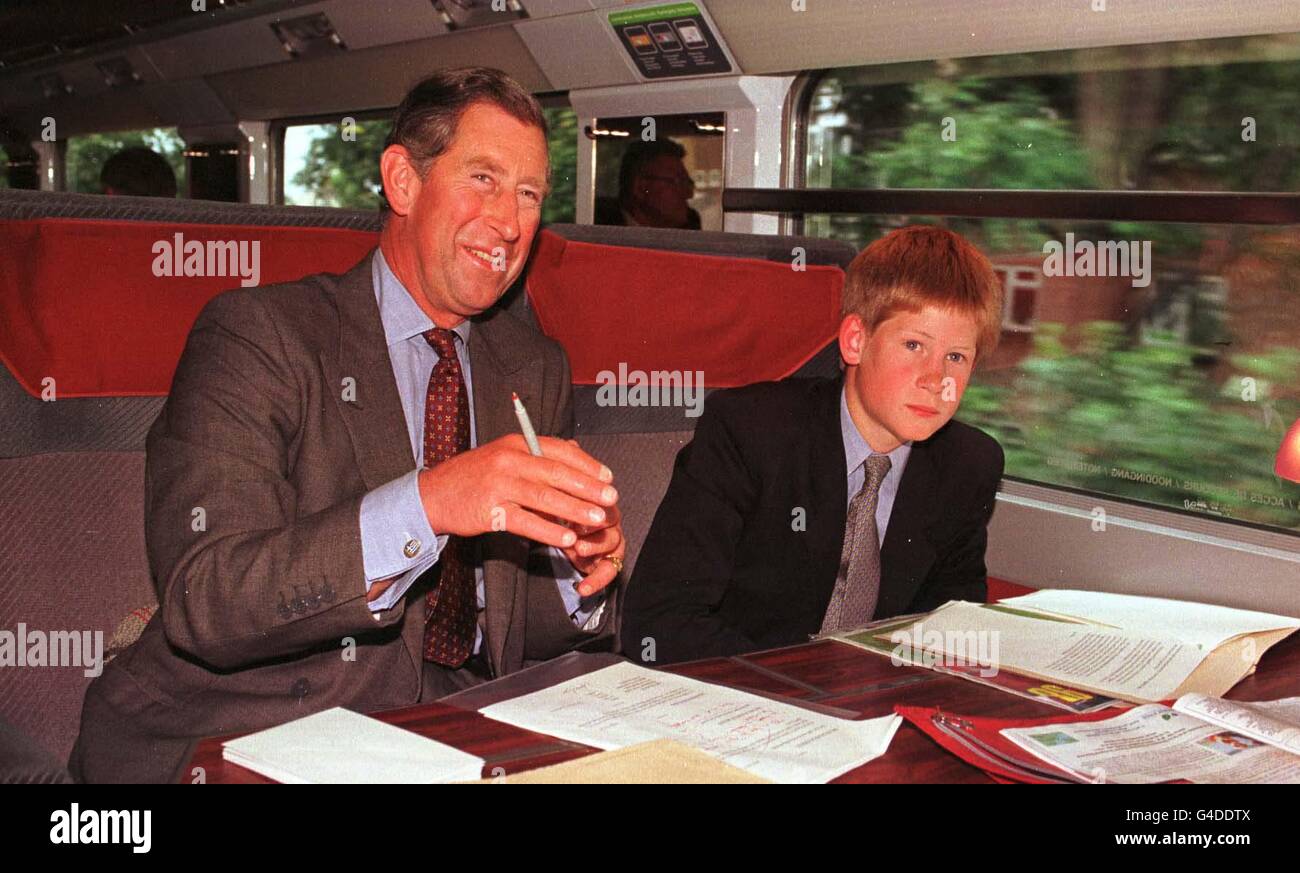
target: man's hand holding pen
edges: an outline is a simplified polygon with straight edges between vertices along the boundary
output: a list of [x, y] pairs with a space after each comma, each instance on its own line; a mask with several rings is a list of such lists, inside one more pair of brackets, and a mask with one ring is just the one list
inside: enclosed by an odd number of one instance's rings
[[431, 527], [436, 533], [471, 536], [501, 529], [562, 550], [577, 570], [586, 576], [577, 588], [583, 597], [598, 592], [615, 579], [625, 550], [612, 471], [580, 449], [576, 442], [548, 437], [536, 438], [543, 455], [532, 455], [522, 435], [509, 435], [454, 456], [419, 474], [420, 497]]
[[561, 549], [571, 563], [585, 578], [577, 586], [578, 592], [584, 597], [598, 592], [614, 581], [623, 566], [625, 546], [618, 507], [615, 503], [606, 509], [606, 521], [599, 525], [588, 524], [574, 526], [579, 538], [574, 547]]

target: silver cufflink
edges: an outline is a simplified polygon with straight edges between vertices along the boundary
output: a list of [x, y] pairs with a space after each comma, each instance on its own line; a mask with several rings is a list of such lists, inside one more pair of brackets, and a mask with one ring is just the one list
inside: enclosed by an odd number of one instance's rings
[[410, 539], [405, 545], [403, 549], [404, 555], [408, 558], [415, 558], [419, 553], [422, 546], [421, 542], [417, 539]]

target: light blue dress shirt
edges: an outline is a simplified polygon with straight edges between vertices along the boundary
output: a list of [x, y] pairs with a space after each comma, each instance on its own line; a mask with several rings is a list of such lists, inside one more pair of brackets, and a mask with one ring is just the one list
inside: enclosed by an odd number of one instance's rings
[[[848, 477], [848, 502], [860, 491], [865, 480], [865, 461], [871, 454], [875, 454], [853, 421], [849, 412], [846, 398], [842, 389], [840, 409], [840, 420]], [[886, 454], [892, 466], [880, 485], [876, 509], [876, 518], [879, 543], [883, 546], [887, 528], [903, 473], [911, 451], [912, 442], [908, 440]]]
[[[435, 326], [390, 269], [380, 249], [373, 258], [373, 281], [389, 354], [405, 418], [416, 468], [364, 495], [359, 516], [367, 592], [375, 581], [398, 577], [381, 596], [368, 605], [375, 612], [394, 608], [417, 578], [436, 562], [448, 538], [432, 532], [419, 495], [418, 476], [423, 463], [423, 426], [428, 383], [439, 356], [422, 335]], [[550, 549], [558, 590], [569, 616], [581, 627], [604, 600], [604, 591], [583, 599], [572, 586], [581, 577], [558, 549]], [[473, 383], [467, 345], [472, 324], [466, 320], [452, 330], [459, 338], [456, 349], [467, 390], [470, 411], [470, 445], [478, 446], [473, 410]], [[484, 587], [481, 567], [476, 567], [478, 609], [484, 609]], [[422, 545], [415, 557], [408, 557], [403, 548], [414, 539]], [[475, 652], [479, 650], [482, 640], [481, 629], [476, 631]]]

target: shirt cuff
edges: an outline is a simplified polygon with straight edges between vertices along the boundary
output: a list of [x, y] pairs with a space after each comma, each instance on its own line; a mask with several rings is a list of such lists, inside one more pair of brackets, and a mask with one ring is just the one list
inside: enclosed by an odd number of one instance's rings
[[585, 629], [590, 618], [604, 603], [606, 595], [604, 590], [583, 598], [574, 587], [584, 577], [572, 565], [566, 556], [558, 549], [551, 547], [548, 549], [557, 586], [566, 611], [575, 625]]
[[390, 609], [399, 601], [417, 577], [435, 563], [447, 540], [446, 535], [438, 536], [432, 531], [420, 499], [418, 481], [419, 470], [413, 470], [367, 493], [363, 498], [360, 511], [360, 526], [366, 589], [368, 594], [374, 582], [397, 577], [381, 596], [368, 604], [372, 613]]

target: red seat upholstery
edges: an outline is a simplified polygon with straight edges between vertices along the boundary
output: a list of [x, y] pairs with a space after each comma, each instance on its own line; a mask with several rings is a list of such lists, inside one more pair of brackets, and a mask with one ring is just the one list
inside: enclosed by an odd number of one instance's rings
[[273, 284], [321, 271], [341, 272], [354, 265], [378, 240], [375, 233], [331, 228], [181, 224], [132, 221], [40, 218], [32, 220], [0, 220], [0, 326], [0, 359], [30, 394], [40, 396], [45, 378], [53, 377], [58, 397], [165, 395], [191, 325], [206, 302], [220, 292], [240, 285], [238, 263], [227, 275], [155, 276], [162, 243], [172, 248], [189, 242], [232, 241], [258, 244], [258, 284]]
[[844, 273], [837, 266], [799, 265], [743, 258], [730, 258], [572, 241], [543, 230], [529, 268], [527, 284], [529, 299], [541, 329], [566, 347], [576, 385], [596, 384], [602, 371], [618, 374], [621, 363], [629, 371], [702, 372], [708, 387], [727, 387], [789, 377], [836, 336]]

